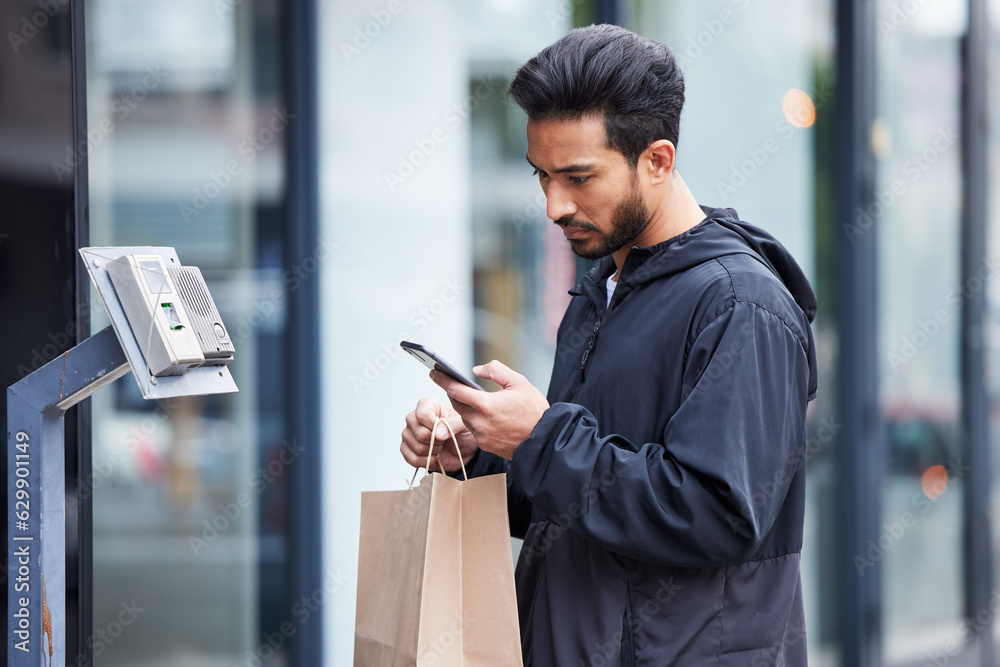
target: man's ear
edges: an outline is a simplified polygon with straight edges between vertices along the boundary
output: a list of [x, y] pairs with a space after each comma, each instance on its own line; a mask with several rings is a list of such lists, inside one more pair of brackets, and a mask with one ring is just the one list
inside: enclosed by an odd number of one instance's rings
[[674, 144], [668, 140], [658, 140], [651, 144], [644, 153], [643, 157], [647, 166], [651, 185], [657, 185], [666, 181], [672, 174], [675, 164], [675, 154], [676, 150]]

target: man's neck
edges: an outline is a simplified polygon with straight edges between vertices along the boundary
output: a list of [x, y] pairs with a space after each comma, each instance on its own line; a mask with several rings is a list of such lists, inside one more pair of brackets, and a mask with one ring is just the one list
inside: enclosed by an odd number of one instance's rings
[[650, 210], [651, 222], [633, 242], [613, 253], [613, 257], [617, 267], [615, 275], [616, 281], [631, 247], [648, 247], [668, 240], [689, 230], [704, 220], [705, 215], [694, 196], [686, 185], [678, 172], [670, 176], [673, 180], [671, 197]]

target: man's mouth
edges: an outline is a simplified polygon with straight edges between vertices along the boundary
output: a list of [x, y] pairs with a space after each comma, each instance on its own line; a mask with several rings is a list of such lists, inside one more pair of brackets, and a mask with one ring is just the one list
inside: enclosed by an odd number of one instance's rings
[[595, 227], [588, 223], [577, 223], [570, 215], [565, 217], [554, 222], [563, 230], [566, 239], [577, 239], [585, 237], [591, 232], [597, 231]]
[[562, 226], [565, 237], [569, 239], [575, 239], [582, 238], [590, 233], [590, 230], [581, 227], [571, 226]]

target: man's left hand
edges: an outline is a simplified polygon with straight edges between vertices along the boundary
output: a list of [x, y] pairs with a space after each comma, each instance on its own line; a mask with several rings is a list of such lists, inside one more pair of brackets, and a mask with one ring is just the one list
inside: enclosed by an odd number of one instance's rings
[[544, 395], [522, 375], [494, 360], [485, 365], [474, 367], [475, 376], [492, 380], [502, 387], [499, 391], [491, 392], [477, 391], [437, 371], [431, 371], [431, 379], [445, 390], [453, 406], [475, 438], [481, 448], [510, 460], [519, 444], [529, 437], [533, 429], [549, 405]]

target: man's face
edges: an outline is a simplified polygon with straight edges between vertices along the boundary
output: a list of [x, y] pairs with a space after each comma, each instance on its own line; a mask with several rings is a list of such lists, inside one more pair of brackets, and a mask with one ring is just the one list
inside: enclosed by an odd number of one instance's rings
[[594, 259], [608, 255], [632, 242], [649, 224], [650, 216], [642, 196], [636, 172], [621, 153], [608, 147], [603, 119], [598, 116], [586, 116], [578, 120], [554, 121], [529, 121], [527, 130], [528, 144], [527, 159], [535, 169], [547, 199], [547, 216], [562, 228], [575, 253], [587, 259]]

